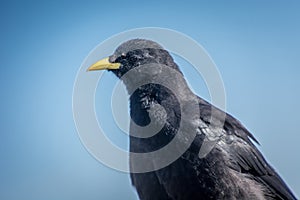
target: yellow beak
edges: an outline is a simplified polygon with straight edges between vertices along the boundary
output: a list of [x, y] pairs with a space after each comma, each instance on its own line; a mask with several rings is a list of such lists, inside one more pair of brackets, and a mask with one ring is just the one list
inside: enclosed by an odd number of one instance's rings
[[107, 58], [109, 57], [105, 58], [95, 63], [88, 68], [87, 71], [101, 70], [108, 69], [119, 69], [121, 64], [119, 63], [113, 63], [109, 62], [109, 58]]

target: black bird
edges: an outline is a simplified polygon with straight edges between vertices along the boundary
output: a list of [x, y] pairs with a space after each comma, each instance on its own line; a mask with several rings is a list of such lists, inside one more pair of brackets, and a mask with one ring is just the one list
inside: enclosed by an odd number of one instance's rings
[[[193, 135], [191, 144], [175, 161], [162, 168], [155, 168], [157, 160], [166, 158], [159, 158], [152, 162], [143, 163], [145, 167], [153, 167], [153, 171], [134, 173], [136, 168], [141, 164], [130, 158], [131, 176], [132, 183], [136, 189], [140, 199], [144, 200], [191, 199], [296, 199], [289, 188], [264, 158], [255, 145], [257, 141], [253, 136], [240, 122], [230, 115], [220, 110], [196, 95], [189, 89], [181, 71], [169, 53], [160, 45], [150, 40], [138, 39], [133, 39], [122, 44], [118, 47], [113, 55], [94, 64], [88, 70], [95, 70], [106, 69], [114, 73], [117, 77], [122, 79], [130, 95], [130, 113], [132, 121], [130, 128], [130, 151], [138, 153], [152, 152], [162, 148], [174, 139], [180, 128], [180, 124], [183, 120], [186, 125], [184, 132], [185, 136]], [[136, 127], [145, 127], [153, 123], [158, 127], [160, 127], [157, 134], [147, 137], [147, 131]], [[201, 147], [205, 144], [205, 138], [217, 138], [205, 154], [200, 156]], [[162, 82], [171, 85], [173, 89], [161, 84]], [[177, 141], [184, 143], [184, 137]], [[187, 109], [191, 104], [195, 109]], [[182, 117], [185, 111], [187, 118]], [[134, 71], [130, 76], [130, 71]]]

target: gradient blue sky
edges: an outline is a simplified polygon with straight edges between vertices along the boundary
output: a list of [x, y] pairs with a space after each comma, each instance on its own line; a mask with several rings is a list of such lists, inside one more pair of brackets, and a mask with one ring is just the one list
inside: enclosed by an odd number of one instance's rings
[[[75, 199], [135, 199], [136, 195], [131, 187], [128, 175], [108, 168], [96, 161], [83, 147], [76, 132], [72, 114], [72, 90], [77, 71], [85, 57], [97, 44], [114, 34], [133, 28], [152, 26], [170, 28], [187, 34], [203, 45], [217, 65], [223, 78], [227, 94], [227, 110], [245, 124], [262, 144], [260, 148], [268, 160], [278, 171], [299, 197], [300, 191], [300, 158], [299, 154], [300, 94], [300, 63], [299, 59], [300, 45], [300, 4], [296, 1], [274, 1], [270, 2], [252, 1], [196, 1], [177, 3], [173, 1], [150, 1], [146, 2], [136, 1], [88, 1], [84, 2], [68, 1], [43, 2], [39, 1], [0, 1], [0, 23], [1, 27], [0, 38], [1, 71], [0, 76], [1, 99], [0, 130], [1, 135], [0, 146], [0, 199], [10, 200], [21, 199], [55, 199], [60, 200]], [[203, 96], [197, 85], [201, 80], [190, 80], [192, 86], [197, 93]], [[182, 69], [189, 79], [192, 75], [190, 69]], [[107, 73], [106, 78], [113, 82], [117, 80]], [[115, 140], [124, 142], [123, 137], [116, 136]]]

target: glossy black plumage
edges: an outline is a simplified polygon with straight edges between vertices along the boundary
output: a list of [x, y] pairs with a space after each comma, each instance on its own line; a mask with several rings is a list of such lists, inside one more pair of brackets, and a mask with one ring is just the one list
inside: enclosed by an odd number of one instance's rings
[[[256, 141], [252, 134], [238, 121], [230, 115], [216, 108], [217, 113], [211, 122], [211, 115], [212, 105], [194, 94], [186, 87], [187, 85], [179, 68], [166, 50], [156, 43], [148, 40], [135, 39], [122, 44], [110, 58], [110, 62], [118, 62], [122, 64], [119, 70], [110, 70], [120, 78], [129, 71], [139, 66], [151, 63], [162, 64], [179, 72], [182, 77], [164, 77], [166, 81], [176, 81], [178, 92], [185, 95], [184, 103], [189, 104], [191, 99], [199, 106], [199, 118], [190, 124], [199, 124], [199, 127], [191, 127], [191, 131], [197, 132], [196, 136], [189, 149], [174, 162], [166, 167], [152, 172], [131, 174], [132, 183], [135, 187], [141, 199], [261, 199], [296, 199], [285, 183], [267, 162], [251, 140]], [[137, 125], [146, 126], [150, 123], [151, 108], [158, 103], [166, 110], [166, 121], [159, 133], [149, 138], [130, 137], [130, 151], [135, 152], [148, 152], [157, 150], [170, 142], [176, 134], [181, 118], [180, 105], [174, 94], [165, 87], [154, 83], [141, 86], [133, 92], [134, 85], [140, 77], [150, 79], [158, 72], [150, 69], [145, 72], [141, 71], [139, 77], [123, 80], [130, 94], [130, 114], [132, 119]], [[198, 154], [205, 137], [212, 135], [220, 135], [219, 140], [206, 157], [200, 158]], [[131, 126], [130, 132], [137, 136], [135, 127]], [[158, 113], [152, 120], [160, 122], [160, 117]], [[135, 160], [130, 160], [131, 170], [135, 167]], [[225, 116], [225, 120], [222, 124], [222, 116]], [[150, 165], [155, 165], [155, 163], [146, 163]], [[183, 87], [185, 91], [179, 91]]]

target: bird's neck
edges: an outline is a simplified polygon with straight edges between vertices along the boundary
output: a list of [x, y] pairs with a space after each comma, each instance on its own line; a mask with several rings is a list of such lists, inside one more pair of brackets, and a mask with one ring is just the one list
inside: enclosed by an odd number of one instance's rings
[[[130, 141], [131, 145], [131, 150], [135, 152], [143, 152], [154, 151], [164, 146], [170, 142], [174, 136], [176, 132], [177, 127], [180, 123], [180, 107], [178, 102], [173, 94], [165, 88], [159, 85], [152, 84], [148, 84], [141, 87], [136, 90], [130, 97], [130, 115], [132, 120], [130, 126], [130, 131], [131, 137]], [[172, 103], [175, 106], [171, 106]]]
[[[153, 75], [145, 76], [143, 77], [150, 80], [140, 80], [136, 78], [132, 77], [127, 77], [131, 79], [123, 79], [127, 89], [130, 96], [130, 110], [131, 118], [135, 121], [141, 125], [147, 125], [150, 121], [149, 114], [149, 110], [155, 105], [159, 105], [163, 107], [168, 114], [174, 114], [179, 117], [180, 113], [180, 106], [186, 102], [192, 101], [196, 101], [194, 93], [190, 89], [187, 84], [181, 72], [170, 70], [166, 67], [162, 67], [157, 74]], [[148, 82], [148, 84], [141, 84], [140, 81], [144, 82]], [[137, 85], [142, 85], [138, 87], [134, 87]]]
[[161, 105], [163, 101], [169, 98], [172, 94], [164, 88], [162, 86], [154, 84], [147, 84], [136, 89], [130, 97], [130, 113], [132, 120], [136, 123], [141, 126], [145, 126], [149, 124], [151, 120], [149, 114], [151, 107], [158, 104]]

